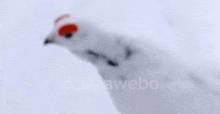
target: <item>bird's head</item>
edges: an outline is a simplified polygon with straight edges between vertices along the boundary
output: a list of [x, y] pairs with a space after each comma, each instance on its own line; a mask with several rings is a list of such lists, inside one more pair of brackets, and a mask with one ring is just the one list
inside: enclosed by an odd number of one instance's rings
[[75, 19], [74, 19], [70, 16], [72, 15], [66, 14], [58, 17], [55, 21], [54, 27], [52, 31], [48, 36], [44, 42], [44, 45], [53, 44], [55, 44], [66, 47], [70, 49], [75, 49], [88, 46], [88, 44], [91, 44], [91, 42], [97, 30], [97, 29], [93, 24], [83, 21], [79, 21]]

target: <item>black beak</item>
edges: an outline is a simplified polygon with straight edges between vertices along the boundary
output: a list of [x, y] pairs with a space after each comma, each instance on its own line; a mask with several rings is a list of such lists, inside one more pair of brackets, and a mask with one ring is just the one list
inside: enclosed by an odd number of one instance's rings
[[44, 41], [44, 45], [46, 45], [50, 43], [54, 43], [52, 42], [54, 41], [47, 39]]

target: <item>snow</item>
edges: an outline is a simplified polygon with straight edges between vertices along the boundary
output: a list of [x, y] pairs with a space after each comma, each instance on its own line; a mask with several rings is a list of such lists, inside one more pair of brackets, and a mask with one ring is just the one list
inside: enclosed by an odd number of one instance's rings
[[100, 27], [109, 32], [116, 32], [127, 35], [139, 37], [140, 40], [150, 39], [157, 42], [160, 46], [169, 48], [176, 56], [181, 57], [181, 62], [186, 62], [190, 66], [203, 66], [208, 66], [211, 72], [214, 68], [211, 67], [214, 65], [218, 66], [220, 61], [219, 31], [220, 25], [218, 13], [219, 9], [219, 1], [215, 0], [170, 0], [166, 1], [162, 0], [135, 0], [113, 0], [109, 1], [99, 0], [80, 0], [76, 1], [66, 0], [61, 1], [57, 0], [31, 0], [33, 1], [23, 0], [20, 1], [14, 0], [1, 1], [0, 10], [1, 33], [0, 52], [0, 114], [79, 114], [117, 114], [116, 110], [113, 106], [112, 102], [99, 75], [94, 67], [88, 63], [82, 61], [75, 57], [65, 49], [55, 46], [43, 46], [43, 41], [52, 29], [54, 19], [61, 14], [71, 13], [74, 16], [83, 18], [94, 22]]

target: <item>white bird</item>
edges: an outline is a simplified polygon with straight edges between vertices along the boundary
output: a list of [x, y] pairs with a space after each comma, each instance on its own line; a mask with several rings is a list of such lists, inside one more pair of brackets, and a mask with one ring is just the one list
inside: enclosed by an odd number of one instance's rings
[[94, 25], [87, 22], [72, 19], [70, 15], [66, 14], [61, 16], [56, 19], [54, 28], [53, 30], [43, 44], [48, 44], [53, 43], [68, 48], [72, 53], [80, 58], [90, 62], [97, 68], [102, 78], [105, 83], [116, 108], [122, 114], [220, 114], [220, 107], [219, 78], [217, 74], [205, 73], [190, 68], [178, 61], [178, 58], [167, 52], [151, 42], [136, 41], [122, 35], [105, 32]]

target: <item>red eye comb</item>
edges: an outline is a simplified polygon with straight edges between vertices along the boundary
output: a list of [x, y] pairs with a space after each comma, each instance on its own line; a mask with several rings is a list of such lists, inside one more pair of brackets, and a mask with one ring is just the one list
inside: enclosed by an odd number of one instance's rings
[[77, 25], [73, 24], [69, 24], [62, 26], [59, 30], [59, 35], [61, 36], [65, 36], [65, 34], [70, 33], [75, 33], [79, 30], [78, 29]]
[[64, 14], [66, 15], [62, 15], [58, 17], [55, 21], [55, 25], [56, 24], [60, 21], [67, 18], [70, 18], [70, 14]]

